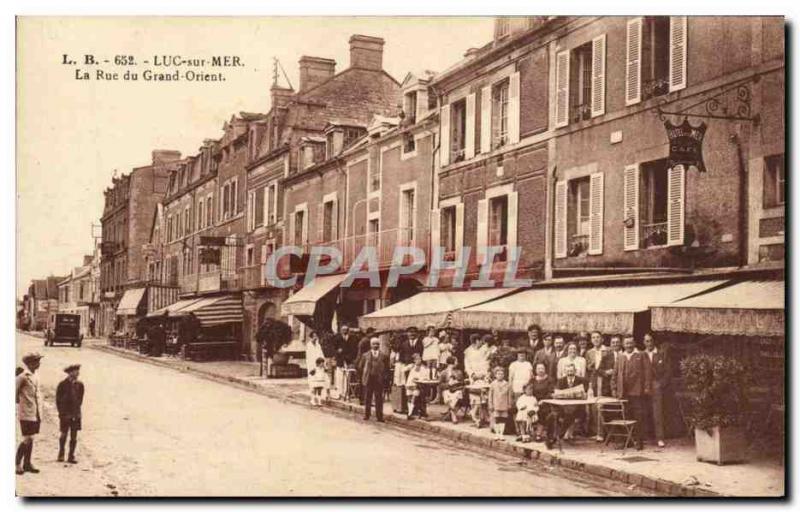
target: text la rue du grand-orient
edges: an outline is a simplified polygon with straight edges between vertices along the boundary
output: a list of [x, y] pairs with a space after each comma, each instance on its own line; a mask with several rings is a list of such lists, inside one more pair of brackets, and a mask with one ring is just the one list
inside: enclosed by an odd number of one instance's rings
[[232, 55], [188, 56], [177, 54], [148, 55], [141, 58], [135, 55], [116, 55], [104, 56], [96, 54], [86, 54], [75, 56], [66, 53], [61, 56], [61, 65], [73, 68], [73, 78], [78, 81], [113, 82], [153, 82], [157, 83], [172, 82], [226, 82], [226, 72], [245, 66], [240, 56]]

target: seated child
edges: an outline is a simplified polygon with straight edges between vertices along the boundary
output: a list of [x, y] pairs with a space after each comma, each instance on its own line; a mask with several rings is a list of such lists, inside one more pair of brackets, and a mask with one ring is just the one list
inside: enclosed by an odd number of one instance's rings
[[429, 378], [429, 374], [428, 369], [422, 361], [420, 354], [416, 353], [413, 356], [413, 362], [406, 381], [406, 392], [409, 405], [407, 418], [412, 419], [415, 415], [421, 417], [427, 417], [425, 400], [422, 396], [421, 389], [417, 383], [421, 380], [425, 380]]
[[464, 387], [464, 381], [463, 372], [455, 367], [455, 358], [451, 356], [447, 361], [447, 366], [440, 374], [440, 387], [443, 403], [448, 406], [448, 410], [444, 416], [449, 416], [453, 423], [458, 423], [457, 411], [459, 402], [463, 399]]
[[527, 442], [531, 442], [531, 433], [534, 429], [534, 425], [538, 422], [538, 414], [539, 406], [538, 401], [533, 394], [533, 384], [527, 384], [524, 389], [524, 394], [520, 395], [516, 403], [517, 413], [515, 419], [519, 435], [517, 438], [518, 441]]

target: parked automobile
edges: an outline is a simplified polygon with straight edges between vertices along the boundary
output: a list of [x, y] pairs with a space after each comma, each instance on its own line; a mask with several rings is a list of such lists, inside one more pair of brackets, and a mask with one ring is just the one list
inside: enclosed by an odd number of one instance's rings
[[51, 316], [51, 320], [47, 330], [44, 342], [45, 346], [52, 346], [57, 343], [68, 343], [74, 347], [81, 347], [83, 336], [80, 332], [80, 315], [74, 314], [57, 313]]

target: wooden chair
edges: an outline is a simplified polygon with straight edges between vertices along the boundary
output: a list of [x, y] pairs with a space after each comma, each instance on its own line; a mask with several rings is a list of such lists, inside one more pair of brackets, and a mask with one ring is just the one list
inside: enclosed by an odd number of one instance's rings
[[633, 434], [637, 426], [637, 421], [633, 420], [627, 419], [625, 413], [625, 404], [621, 402], [605, 403], [598, 404], [598, 409], [606, 435], [604, 443], [606, 447], [613, 438], [624, 440], [622, 451], [626, 450], [633, 441]]

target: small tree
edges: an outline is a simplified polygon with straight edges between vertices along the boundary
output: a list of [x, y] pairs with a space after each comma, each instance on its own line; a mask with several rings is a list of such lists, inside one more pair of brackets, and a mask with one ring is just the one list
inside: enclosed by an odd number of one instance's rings
[[292, 340], [292, 331], [290, 326], [283, 321], [271, 318], [267, 318], [259, 327], [256, 336], [257, 341], [264, 351], [267, 357], [271, 358]]
[[697, 354], [683, 359], [680, 365], [686, 388], [692, 395], [687, 418], [695, 428], [709, 431], [715, 427], [724, 427], [741, 425], [747, 412], [747, 392], [750, 382], [750, 374], [746, 366], [734, 358], [720, 355]]

